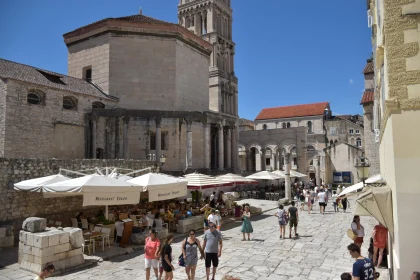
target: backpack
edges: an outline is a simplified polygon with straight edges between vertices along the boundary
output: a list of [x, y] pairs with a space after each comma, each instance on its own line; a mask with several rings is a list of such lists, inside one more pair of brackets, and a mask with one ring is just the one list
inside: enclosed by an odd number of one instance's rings
[[[181, 253], [181, 254], [178, 258], [178, 262], [179, 266], [185, 267], [185, 260], [183, 256], [183, 253]], [[185, 240], [184, 251], [186, 250], [186, 246], [188, 241], [188, 237], [187, 236]], [[198, 247], [198, 244], [197, 243], [198, 242], [194, 242], [194, 244], [197, 244]]]
[[284, 210], [282, 219], [287, 223], [289, 222], [289, 216], [287, 212], [287, 211]]

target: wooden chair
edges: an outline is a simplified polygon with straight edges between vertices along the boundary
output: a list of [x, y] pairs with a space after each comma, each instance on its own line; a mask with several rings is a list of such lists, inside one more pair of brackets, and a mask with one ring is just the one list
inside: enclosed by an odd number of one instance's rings
[[93, 230], [95, 232], [101, 232], [102, 226], [96, 225], [95, 226]]
[[110, 238], [111, 228], [103, 228], [105, 227], [101, 228], [101, 231], [104, 235], [105, 233], [105, 242], [108, 243], [108, 247], [110, 247]]
[[87, 219], [81, 219], [82, 225], [82, 229], [84, 230], [88, 230], [89, 229], [89, 225]]

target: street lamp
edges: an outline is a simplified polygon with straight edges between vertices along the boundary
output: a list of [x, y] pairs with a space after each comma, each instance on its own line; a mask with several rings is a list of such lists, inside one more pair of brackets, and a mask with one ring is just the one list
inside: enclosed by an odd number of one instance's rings
[[160, 162], [161, 166], [163, 166], [166, 160], [166, 157], [163, 153], [160, 158]]
[[362, 155], [359, 159], [359, 163], [354, 167], [356, 167], [358, 171], [359, 177], [362, 176], [363, 183], [363, 187], [365, 187], [365, 180], [369, 175], [369, 168], [370, 166], [366, 157], [365, 158], [363, 153]]

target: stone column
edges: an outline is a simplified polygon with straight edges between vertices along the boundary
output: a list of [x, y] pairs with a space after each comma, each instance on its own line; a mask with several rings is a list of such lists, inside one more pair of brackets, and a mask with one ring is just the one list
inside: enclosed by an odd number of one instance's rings
[[273, 166], [274, 170], [277, 170], [278, 168], [277, 162], [278, 164], [277, 160], [278, 160], [277, 152], [275, 153], [273, 153], [274, 168]]
[[210, 157], [211, 153], [211, 149], [210, 140], [211, 142], [210, 136], [211, 138], [210, 131], [210, 125], [209, 123], [205, 123], [203, 124], [204, 128], [204, 161], [205, 167], [206, 169], [210, 169], [212, 167], [210, 166], [211, 162]]
[[129, 159], [129, 154], [128, 143], [129, 145], [128, 136], [128, 130], [129, 118], [130, 117], [127, 116], [123, 117], [123, 158], [125, 159]]
[[201, 20], [201, 15], [197, 13], [197, 14], [194, 15], [194, 26], [195, 34], [199, 36], [200, 34], [201, 36], [200, 32]]
[[156, 126], [155, 138], [156, 144], [155, 143], [156, 151], [155, 149], [156, 155], [156, 161], [160, 162], [161, 152], [161, 122], [162, 118], [160, 116], [155, 118]]
[[214, 28], [213, 27], [213, 14], [212, 14], [210, 9], [208, 10], [207, 11], [207, 17], [206, 15], [207, 21], [207, 33], [209, 33], [213, 32]]
[[315, 168], [316, 181], [316, 185], [319, 186], [321, 185], [320, 176], [320, 158], [321, 157], [317, 156], [314, 158], [314, 162], [313, 162], [316, 169]]
[[261, 160], [261, 171], [266, 171], [266, 148], [262, 148], [261, 151], [261, 156], [260, 154]]
[[238, 153], [238, 149], [237, 140], [238, 138], [236, 126], [231, 128], [231, 136], [232, 142], [231, 140], [232, 149], [231, 153], [232, 157], [232, 169], [235, 171], [233, 172], [237, 172], [239, 168], [238, 163], [238, 157], [239, 157]]
[[250, 159], [251, 161], [250, 155], [250, 151], [246, 150], [245, 153], [245, 157], [246, 171], [249, 172], [250, 170]]
[[218, 144], [219, 148], [218, 152], [219, 166], [219, 170], [224, 170], [224, 146], [223, 129], [223, 125], [220, 124], [219, 127], [218, 139], [219, 143]]
[[94, 116], [92, 118], [92, 147], [92, 158], [95, 159], [96, 159], [96, 153], [97, 129], [97, 123], [98, 117]]
[[285, 198], [289, 199], [290, 200], [292, 199], [291, 188], [290, 169], [290, 153], [286, 153], [284, 158], [285, 162]]
[[226, 167], [230, 169], [233, 165], [232, 164], [232, 148], [233, 144], [231, 135], [232, 131], [230, 127], [228, 127], [227, 130], [227, 136], [226, 147], [227, 165]]
[[187, 169], [193, 168], [192, 167], [192, 119], [188, 118], [186, 119], [187, 131], [186, 147], [187, 153], [186, 151], [187, 157]]

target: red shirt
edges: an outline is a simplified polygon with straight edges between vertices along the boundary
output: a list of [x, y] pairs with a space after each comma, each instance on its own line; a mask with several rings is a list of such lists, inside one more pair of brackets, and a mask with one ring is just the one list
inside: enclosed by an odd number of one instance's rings
[[155, 255], [156, 253], [156, 252], [160, 246], [160, 241], [157, 237], [153, 242], [149, 236], [146, 240], [145, 247], [145, 258], [148, 259], [156, 259]]
[[385, 248], [386, 246], [388, 234], [388, 229], [381, 225], [376, 225], [374, 228], [374, 247], [381, 248]]

